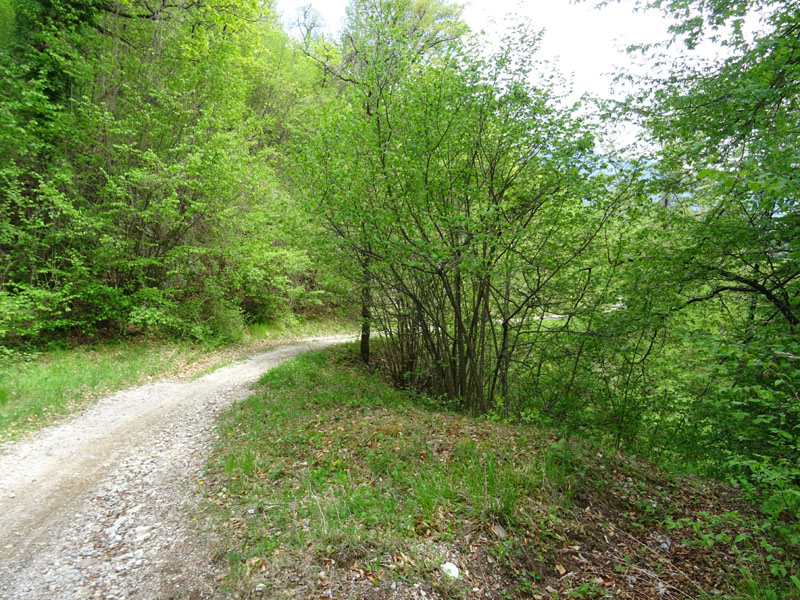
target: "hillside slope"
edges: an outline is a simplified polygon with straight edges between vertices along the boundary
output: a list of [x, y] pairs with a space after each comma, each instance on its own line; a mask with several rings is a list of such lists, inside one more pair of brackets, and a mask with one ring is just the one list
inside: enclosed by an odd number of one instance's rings
[[627, 599], [727, 597], [732, 598], [798, 598], [797, 566], [787, 539], [765, 534], [757, 508], [740, 499], [736, 488], [662, 471], [635, 458], [612, 453], [526, 425], [477, 420], [424, 406], [430, 401], [390, 389], [377, 375], [364, 372], [355, 358], [356, 349], [339, 348], [305, 355], [264, 375], [257, 393], [231, 409], [221, 420], [220, 441], [205, 482], [208, 503], [199, 516], [222, 540], [218, 553], [231, 565], [224, 586], [242, 597], [289, 598], [612, 598]]

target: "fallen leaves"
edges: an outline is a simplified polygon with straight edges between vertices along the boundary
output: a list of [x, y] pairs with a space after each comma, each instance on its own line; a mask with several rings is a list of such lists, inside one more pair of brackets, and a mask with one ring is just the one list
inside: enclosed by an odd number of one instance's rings
[[[291, 596], [330, 600], [336, 597], [419, 598], [434, 587], [457, 585], [441, 568], [449, 563], [459, 570], [458, 584], [474, 598], [518, 597], [522, 594], [540, 600], [586, 588], [623, 600], [651, 600], [661, 594], [696, 597], [699, 590], [730, 590], [724, 574], [733, 570], [733, 559], [718, 546], [701, 549], [680, 543], [693, 532], [665, 531], [663, 510], [670, 509], [677, 518], [726, 509], [715, 490], [691, 483], [676, 483], [641, 461], [589, 450], [582, 454], [581, 475], [569, 479], [564, 485], [574, 493], [572, 510], [565, 509], [547, 485], [526, 478], [540, 461], [541, 444], [556, 443], [544, 436], [534, 440], [515, 426], [478, 422], [453, 415], [433, 413], [406, 406], [402, 411], [391, 407], [338, 406], [333, 409], [308, 411], [279, 429], [281, 433], [262, 446], [257, 468], [239, 478], [222, 475], [217, 485], [208, 476], [208, 501], [228, 510], [219, 520], [241, 547], [251, 549], [268, 538], [281, 546], [268, 551], [257, 572], [266, 576], [265, 565], [286, 565], [284, 575], [274, 575], [299, 591]], [[478, 460], [492, 452], [510, 478], [500, 486], [517, 485], [513, 508], [505, 515], [494, 512], [491, 502], [479, 503], [502, 489], [481, 493], [481, 476], [470, 487], [459, 478], [465, 467], [465, 448], [473, 448]], [[400, 582], [422, 585], [417, 596], [396, 594]], [[429, 496], [427, 505], [407, 500], [420, 489]], [[451, 486], [450, 495], [440, 494], [439, 480]]]

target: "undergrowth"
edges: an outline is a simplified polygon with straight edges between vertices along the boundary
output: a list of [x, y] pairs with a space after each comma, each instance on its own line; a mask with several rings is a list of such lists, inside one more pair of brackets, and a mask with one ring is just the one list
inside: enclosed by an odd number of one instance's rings
[[[221, 419], [219, 444], [202, 487], [208, 501], [197, 517], [220, 538], [219, 556], [231, 566], [224, 585], [243, 597], [412, 598], [421, 591], [438, 598], [598, 598], [647, 599], [659, 597], [800, 598], [797, 564], [790, 538], [763, 526], [763, 516], [734, 488], [657, 470], [650, 464], [526, 425], [504, 424], [440, 411], [386, 385], [379, 376], [363, 371], [353, 347], [306, 354], [263, 375], [256, 393], [234, 407]], [[459, 576], [452, 579], [442, 567], [448, 563], [458, 566]]]

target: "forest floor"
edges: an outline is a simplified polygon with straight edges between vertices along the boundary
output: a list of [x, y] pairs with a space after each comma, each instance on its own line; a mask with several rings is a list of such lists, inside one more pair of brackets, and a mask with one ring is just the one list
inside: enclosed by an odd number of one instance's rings
[[351, 339], [352, 335], [310, 338], [264, 352], [193, 379], [159, 381], [113, 394], [70, 418], [0, 446], [0, 599], [145, 598], [215, 598], [219, 576], [208, 543], [198, 536], [192, 513], [209, 448], [213, 445], [217, 413], [250, 394], [250, 387], [262, 373], [302, 352]]
[[253, 395], [220, 415], [219, 443], [204, 479], [205, 505], [198, 505], [196, 517], [217, 541], [217, 556], [228, 565], [221, 586], [239, 598], [290, 598], [399, 600], [465, 598], [601, 599], [635, 600], [709, 598], [781, 600], [800, 597], [800, 581], [792, 577], [797, 550], [765, 529], [763, 515], [734, 487], [661, 470], [643, 461], [525, 424], [500, 423], [444, 411], [424, 399], [391, 389], [377, 373], [367, 373], [360, 364], [354, 346], [307, 354], [265, 374]]

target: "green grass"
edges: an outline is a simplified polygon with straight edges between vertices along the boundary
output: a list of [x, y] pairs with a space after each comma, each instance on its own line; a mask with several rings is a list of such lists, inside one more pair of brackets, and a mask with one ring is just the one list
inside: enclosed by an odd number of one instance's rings
[[[644, 598], [661, 583], [688, 597], [704, 597], [715, 586], [734, 598], [741, 598], [742, 567], [759, 571], [751, 577], [791, 598], [791, 575], [797, 575], [790, 551], [775, 547], [771, 564], [787, 564], [787, 576], [771, 576], [769, 563], [754, 561], [759, 543], [755, 512], [737, 500], [735, 490], [658, 471], [645, 463], [527, 426], [492, 422], [421, 407], [412, 397], [388, 387], [378, 375], [363, 371], [354, 345], [306, 354], [271, 371], [261, 379], [257, 393], [233, 407], [220, 419], [220, 441], [201, 487], [207, 501], [196, 517], [221, 540], [217, 554], [231, 566], [225, 586], [246, 598], [257, 584], [267, 586], [262, 597], [365, 597], [376, 587], [389, 598], [397, 586], [419, 585], [433, 597], [470, 597], [472, 588], [489, 590], [489, 597], [557, 597], [599, 598], [635, 587]], [[445, 560], [457, 563], [464, 576], [453, 582], [439, 568]], [[675, 551], [658, 550], [666, 535]], [[741, 534], [746, 532], [752, 551], [747, 555]], [[735, 509], [742, 519], [725, 519]]]
[[322, 335], [347, 332], [353, 329], [349, 324], [336, 321], [286, 319], [277, 323], [252, 325], [246, 331], [243, 340], [219, 349], [181, 342], [156, 341], [143, 339], [101, 343], [96, 345], [47, 351], [32, 356], [11, 358], [0, 364], [0, 440], [17, 438], [21, 433], [49, 424], [55, 419], [85, 405], [91, 400], [121, 389], [165, 376], [194, 376], [205, 373], [249, 353], [300, 337], [316, 334]]
[[344, 319], [318, 318], [303, 318], [292, 315], [285, 315], [280, 318], [270, 322], [250, 324], [246, 328], [243, 341], [245, 344], [261, 340], [280, 340], [297, 338], [315, 335], [328, 335], [352, 333], [357, 331], [357, 327], [352, 323]]
[[309, 353], [268, 373], [261, 380], [262, 391], [241, 403], [226, 416], [221, 427], [222, 442], [215, 460], [216, 484], [225, 488], [223, 495], [232, 501], [218, 505], [217, 517], [236, 520], [241, 513], [247, 516], [228, 556], [234, 566], [232, 578], [242, 580], [241, 564], [281, 549], [349, 566], [358, 563], [379, 579], [381, 556], [405, 556], [404, 573], [448, 586], [435, 567], [447, 558], [441, 549], [421, 547], [420, 540], [448, 543], [467, 531], [478, 531], [494, 523], [513, 528], [518, 522], [519, 503], [528, 491], [542, 487], [542, 474], [528, 467], [535, 443], [515, 454], [495, 453], [493, 442], [482, 440], [477, 431], [488, 426], [461, 417], [419, 410], [410, 405], [406, 397], [386, 386], [377, 376], [365, 375], [354, 368], [344, 354], [333, 354], [341, 360], [336, 368], [329, 365], [329, 352]]
[[0, 369], [0, 433], [8, 437], [50, 421], [53, 417], [67, 413], [85, 400], [144, 381], [149, 376], [157, 376], [170, 371], [180, 364], [189, 362], [203, 351], [187, 345], [141, 342], [119, 342], [121, 343], [46, 352], [29, 361], [15, 360]]
[[[520, 562], [527, 564], [537, 546], [535, 541], [522, 550], [518, 536], [526, 537], [527, 519], [542, 512], [538, 501], [565, 485], [566, 475], [554, 480], [536, 457], [542, 447], [541, 441], [502, 425], [416, 408], [405, 395], [388, 387], [378, 376], [365, 374], [353, 363], [350, 353], [341, 351], [309, 353], [268, 373], [261, 380], [261, 390], [223, 417], [209, 491], [222, 490], [210, 504], [217, 522], [240, 524], [228, 539], [227, 556], [231, 564], [230, 586], [242, 588], [249, 586], [249, 571], [241, 565], [266, 565], [265, 557], [279, 557], [268, 567], [279, 569], [280, 560], [292, 555], [294, 564], [333, 563], [349, 567], [355, 564], [363, 576], [378, 583], [390, 576], [420, 582], [449, 595], [460, 595], [463, 585], [445, 578], [438, 567], [448, 559], [448, 549], [466, 536], [492, 535], [492, 544], [481, 544], [478, 560], [485, 556], [506, 570]], [[513, 532], [506, 540], [491, 532]], [[274, 586], [281, 579], [278, 573], [270, 573]], [[518, 583], [511, 579], [507, 589], [513, 591]]]

